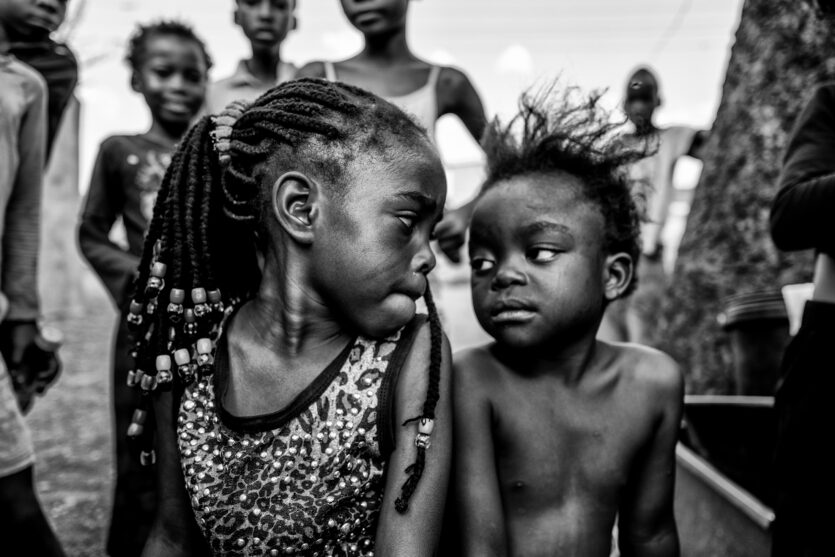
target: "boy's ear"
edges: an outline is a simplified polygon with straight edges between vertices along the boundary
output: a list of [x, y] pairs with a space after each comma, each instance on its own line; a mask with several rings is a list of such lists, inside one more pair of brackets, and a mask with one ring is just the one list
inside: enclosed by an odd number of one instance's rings
[[130, 83], [132, 90], [138, 93], [141, 93], [142, 84], [141, 79], [137, 71], [132, 71], [130, 81]]
[[634, 270], [634, 264], [631, 256], [626, 253], [623, 252], [607, 256], [604, 265], [604, 295], [609, 302], [613, 301], [619, 297], [625, 292], [632, 281]]
[[291, 171], [283, 174], [275, 181], [272, 187], [272, 202], [273, 216], [289, 236], [302, 244], [310, 244], [313, 240], [314, 224], [319, 212], [318, 204], [319, 200], [319, 185], [313, 180], [301, 172]]
[[290, 19], [290, 21], [288, 31], [296, 31], [298, 28], [298, 19], [295, 15], [291, 14]]
[[236, 3], [236, 7], [233, 13], [233, 22], [236, 26], [240, 26], [240, 22], [238, 9]]

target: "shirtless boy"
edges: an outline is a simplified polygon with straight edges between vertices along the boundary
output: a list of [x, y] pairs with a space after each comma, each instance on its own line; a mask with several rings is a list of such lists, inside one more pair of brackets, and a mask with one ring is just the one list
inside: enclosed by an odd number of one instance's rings
[[629, 294], [635, 285], [634, 265], [639, 253], [639, 221], [627, 178], [618, 170], [641, 155], [620, 150], [606, 139], [612, 130], [593, 98], [573, 105], [568, 94], [554, 103], [545, 95], [522, 98], [520, 114], [508, 125], [492, 124], [483, 141], [488, 161], [487, 178], [471, 222], [469, 247], [473, 302], [479, 323], [496, 341], [457, 355], [455, 367], [455, 481], [463, 555], [501, 555], [609, 557], [614, 524], [618, 519], [620, 552], [625, 556], [678, 556], [679, 545], [673, 512], [674, 452], [683, 405], [683, 379], [676, 364], [666, 355], [648, 347], [595, 340], [607, 303]]

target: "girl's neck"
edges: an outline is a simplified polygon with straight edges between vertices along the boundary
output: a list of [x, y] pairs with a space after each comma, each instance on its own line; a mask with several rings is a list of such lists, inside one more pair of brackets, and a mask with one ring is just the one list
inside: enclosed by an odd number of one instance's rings
[[272, 48], [268, 49], [253, 49], [251, 58], [243, 61], [249, 72], [260, 81], [272, 83], [276, 81], [278, 77], [278, 67], [281, 61], [280, 50], [280, 45], [276, 45]]
[[406, 38], [406, 30], [405, 27], [383, 34], [365, 37], [365, 45], [360, 55], [361, 57], [379, 62], [394, 63], [415, 58], [408, 45]]
[[[300, 265], [293, 264], [292, 257], [286, 257], [280, 265], [274, 256], [268, 255], [264, 263], [264, 269], [258, 294], [249, 304], [248, 314], [252, 321], [252, 329], [257, 332], [263, 345], [271, 347], [278, 353], [292, 357], [335, 344], [343, 345], [351, 338], [342, 325], [335, 317], [326, 303], [315, 296], [304, 286], [308, 283], [305, 279], [306, 274]], [[281, 248], [289, 248], [285, 245]]]
[[181, 138], [187, 130], [187, 126], [179, 126], [167, 125], [153, 118], [151, 126], [145, 135], [164, 145], [172, 148]]

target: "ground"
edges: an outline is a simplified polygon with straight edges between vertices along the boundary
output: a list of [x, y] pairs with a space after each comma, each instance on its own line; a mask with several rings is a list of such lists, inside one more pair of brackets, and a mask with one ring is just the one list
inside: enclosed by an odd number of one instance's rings
[[[69, 557], [98, 557], [103, 555], [112, 495], [113, 435], [109, 405], [111, 341], [116, 315], [102, 296], [93, 313], [57, 319], [54, 323], [64, 332], [65, 342], [60, 352], [64, 366], [62, 374], [45, 396], [37, 399], [27, 419], [33, 432], [37, 458], [36, 470], [38, 490], [45, 510]], [[454, 349], [484, 341], [485, 337], [474, 321], [465, 272], [451, 272], [447, 269], [444, 279], [445, 287], [439, 296], [444, 321]]]

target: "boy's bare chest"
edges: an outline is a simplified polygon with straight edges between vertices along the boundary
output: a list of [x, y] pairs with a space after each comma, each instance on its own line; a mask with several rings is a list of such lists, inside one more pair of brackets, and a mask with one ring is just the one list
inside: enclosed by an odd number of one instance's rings
[[613, 396], [582, 396], [569, 393], [530, 393], [509, 391], [496, 405], [493, 438], [501, 483], [510, 489], [536, 488], [537, 492], [543, 497], [556, 496], [576, 489], [590, 494], [616, 491], [625, 484], [638, 450], [643, 446], [652, 429], [652, 424], [639, 412], [635, 412], [623, 401]]

